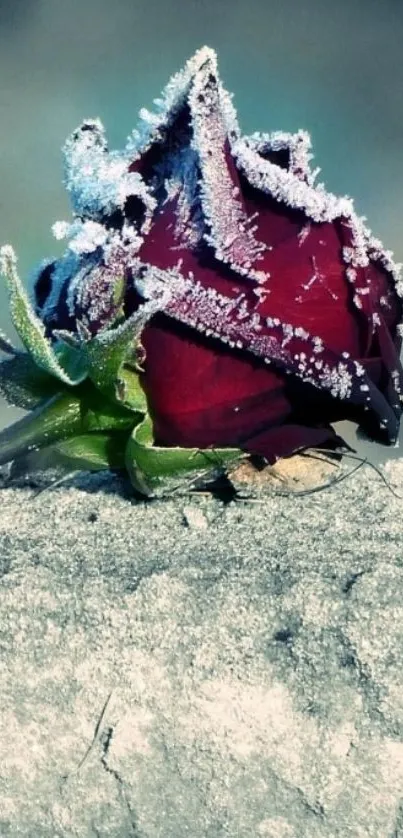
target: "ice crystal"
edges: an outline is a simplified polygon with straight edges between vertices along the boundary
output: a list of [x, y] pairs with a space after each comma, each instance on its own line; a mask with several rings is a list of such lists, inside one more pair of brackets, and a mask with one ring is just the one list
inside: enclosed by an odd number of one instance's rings
[[128, 153], [108, 152], [104, 129], [99, 120], [84, 122], [69, 138], [64, 147], [66, 172], [65, 179], [66, 186], [71, 195], [74, 212], [79, 216], [99, 220], [111, 215], [117, 210], [123, 211], [128, 198], [136, 195], [144, 204], [146, 215], [143, 231], [148, 231], [152, 216], [156, 203], [139, 174], [129, 171], [130, 160]]
[[56, 238], [71, 238], [69, 246], [71, 251], [79, 255], [96, 251], [98, 247], [102, 247], [106, 242], [108, 235], [108, 231], [105, 226], [97, 222], [90, 220], [84, 221], [78, 220], [69, 225], [62, 222], [56, 222], [52, 229]]
[[[319, 378], [323, 387], [329, 390], [332, 396], [336, 398], [345, 399], [349, 398], [351, 396], [352, 388], [352, 376], [346, 365], [340, 362], [337, 366], [337, 368], [330, 368], [327, 364], [320, 373]], [[361, 385], [361, 390], [365, 389]]]
[[313, 157], [311, 150], [312, 145], [309, 133], [300, 129], [297, 133], [290, 133], [278, 131], [270, 133], [256, 132], [250, 136], [250, 140], [258, 154], [263, 157], [271, 152], [287, 152], [289, 156], [288, 167], [291, 172], [311, 185], [313, 185], [314, 180], [319, 170], [311, 171], [310, 162]]
[[403, 281], [401, 277], [401, 265], [393, 261], [391, 252], [384, 249], [379, 241], [375, 239], [364, 223], [365, 219], [359, 218], [355, 211], [353, 201], [347, 197], [338, 197], [327, 191], [322, 184], [315, 186], [305, 171], [306, 179], [301, 179], [300, 174], [295, 171], [285, 169], [262, 157], [262, 149], [267, 149], [270, 143], [276, 146], [276, 135], [255, 135], [239, 137], [231, 148], [239, 167], [253, 186], [265, 192], [292, 209], [301, 210], [314, 222], [332, 222], [338, 219], [347, 222], [351, 232], [351, 247], [343, 247], [343, 254], [348, 271], [348, 279], [353, 283], [357, 277], [354, 268], [367, 266], [370, 261], [379, 262], [393, 275], [397, 294], [403, 297]]
[[248, 218], [232, 182], [226, 161], [226, 151], [227, 129], [221, 97], [222, 90], [214, 72], [216, 62], [208, 57], [195, 77], [188, 98], [193, 124], [193, 145], [198, 154], [202, 172], [201, 185], [201, 198], [205, 217], [210, 226], [210, 232], [205, 235], [206, 240], [214, 247], [217, 258], [242, 274], [253, 275], [253, 265], [262, 255], [267, 247], [256, 240]]
[[198, 159], [197, 152], [190, 147], [185, 146], [177, 153], [168, 155], [161, 163], [155, 167], [155, 188], [157, 192], [159, 183], [163, 182], [167, 202], [176, 201], [176, 215], [174, 235], [178, 242], [178, 249], [184, 244], [192, 249], [197, 247], [205, 231], [205, 223], [199, 196], [198, 173]]
[[[343, 360], [335, 353], [326, 350], [326, 360], [322, 359], [313, 360], [315, 354], [325, 351], [321, 338], [311, 335], [305, 330], [269, 317], [263, 320], [256, 311], [248, 310], [243, 294], [232, 298], [224, 296], [212, 288], [205, 288], [192, 277], [183, 276], [180, 272], [180, 266], [165, 271], [139, 261], [137, 273], [134, 278], [135, 287], [146, 300], [163, 301], [162, 307], [166, 314], [208, 336], [215, 337], [232, 348], [246, 349], [259, 357], [267, 363], [274, 361], [288, 374], [292, 373], [315, 386], [329, 391], [334, 398], [351, 399], [358, 404], [371, 400], [364, 391], [354, 385], [356, 378], [366, 374], [359, 362], [351, 361], [345, 354]], [[306, 350], [292, 351], [297, 346], [306, 346]]]
[[[153, 143], [162, 139], [167, 129], [187, 101], [194, 80], [202, 70], [207, 63], [213, 75], [217, 78], [217, 57], [215, 51], [207, 47], [202, 47], [186, 63], [183, 69], [171, 77], [160, 97], [154, 100], [158, 110], [154, 113], [140, 111], [141, 125], [134, 130], [128, 141], [127, 152], [134, 160], [139, 158]], [[221, 88], [221, 100], [223, 107], [223, 116], [228, 134], [233, 138], [240, 135], [235, 109], [232, 104], [231, 96]]]

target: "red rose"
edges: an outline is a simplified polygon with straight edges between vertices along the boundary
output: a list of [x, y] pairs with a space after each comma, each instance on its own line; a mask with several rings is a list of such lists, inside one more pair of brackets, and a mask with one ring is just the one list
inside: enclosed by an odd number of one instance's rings
[[[36, 287], [37, 308], [51, 333], [54, 328], [74, 328], [78, 317], [92, 333], [112, 322], [119, 308], [127, 316], [147, 298], [161, 299], [161, 313], [153, 316], [141, 334], [145, 353], [143, 380], [157, 443], [190, 447], [237, 446], [273, 461], [302, 447], [341, 443], [328, 423], [345, 418], [354, 419], [373, 437], [390, 444], [396, 440], [401, 412], [402, 369], [399, 359], [402, 286], [397, 267], [354, 212], [350, 199], [339, 199], [314, 184], [315, 173], [310, 170], [309, 138], [306, 133], [241, 136], [230, 99], [218, 80], [215, 52], [204, 47], [168, 85], [156, 116], [144, 112], [145, 131], [137, 132], [123, 155], [108, 154], [100, 124], [86, 122], [66, 146], [69, 165], [68, 184], [79, 221], [65, 257], [40, 275]], [[113, 297], [113, 276], [121, 278], [120, 292]]]

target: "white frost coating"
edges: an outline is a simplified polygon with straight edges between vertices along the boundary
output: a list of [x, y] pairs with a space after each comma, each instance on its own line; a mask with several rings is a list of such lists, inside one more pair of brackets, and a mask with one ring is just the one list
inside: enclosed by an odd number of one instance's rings
[[[202, 172], [200, 190], [205, 219], [210, 226], [210, 233], [205, 233], [205, 238], [213, 247], [218, 259], [231, 266], [234, 270], [259, 282], [265, 282], [268, 276], [254, 267], [256, 262], [268, 247], [255, 239], [251, 219], [246, 215], [239, 196], [234, 189], [225, 160], [224, 145], [227, 138], [230, 143], [240, 135], [231, 96], [223, 88], [217, 74], [217, 56], [213, 50], [203, 47], [189, 60], [182, 71], [171, 78], [157, 103], [159, 111], [154, 114], [143, 108], [139, 113], [144, 125], [129, 138], [127, 149], [136, 161], [153, 143], [163, 140], [167, 129], [172, 123], [176, 115], [185, 104], [189, 106], [193, 132], [192, 146], [199, 159]], [[186, 208], [182, 205], [182, 218]], [[193, 237], [197, 236], [197, 231], [193, 231]]]
[[[17, 271], [17, 257], [12, 245], [3, 245], [0, 249], [0, 274], [4, 276], [7, 279], [10, 274], [14, 275], [15, 283], [21, 291], [22, 288]], [[10, 287], [10, 283], [8, 282], [8, 287]]]
[[393, 259], [393, 255], [392, 251], [384, 249], [381, 241], [373, 236], [368, 230], [368, 246], [371, 260], [376, 262], [377, 261], [390, 273], [395, 276], [396, 282], [396, 291], [399, 297], [403, 297], [403, 292], [402, 263], [395, 263]]
[[398, 394], [401, 394], [400, 377], [400, 375], [399, 370], [393, 370], [391, 373], [391, 377], [393, 382], [394, 388]]
[[354, 283], [355, 283], [357, 277], [357, 273], [355, 269], [349, 266], [346, 270], [346, 276], [349, 282]]
[[136, 262], [138, 252], [143, 241], [143, 237], [137, 233], [137, 229], [125, 221], [121, 231], [109, 231], [109, 235], [103, 250], [103, 262], [111, 271], [115, 270], [119, 276], [127, 270], [130, 270]]
[[365, 374], [365, 370], [361, 363], [357, 361], [353, 361], [355, 367], [356, 375], [360, 377], [364, 376]]
[[[70, 281], [66, 298], [69, 314], [73, 317], [77, 304], [80, 305], [81, 293], [87, 284], [87, 280], [91, 281], [95, 273], [101, 278], [102, 271], [105, 275], [105, 287], [112, 283], [112, 277], [118, 278], [125, 276], [128, 271], [134, 268], [138, 261], [137, 254], [143, 240], [132, 226], [125, 223], [121, 231], [113, 230], [108, 231], [100, 225], [101, 229], [106, 233], [103, 249], [103, 256], [102, 265], [98, 262], [92, 263], [87, 260], [74, 275]], [[99, 316], [101, 316], [102, 302], [99, 298], [98, 303]], [[105, 302], [106, 309], [109, 305], [109, 293]], [[69, 245], [72, 251], [76, 250]], [[93, 319], [98, 319], [95, 314]]]
[[301, 246], [305, 241], [309, 235], [311, 231], [312, 227], [311, 223], [306, 223], [302, 228], [299, 234], [298, 233], [299, 246]]
[[346, 399], [350, 396], [352, 388], [352, 377], [346, 366], [341, 361], [337, 366], [337, 368], [332, 368], [327, 365], [325, 365], [319, 375], [322, 386], [329, 390], [333, 397], [342, 399]]
[[125, 334], [130, 334], [132, 340], [138, 338], [146, 325], [153, 315], [163, 310], [169, 299], [171, 294], [167, 291], [157, 300], [150, 300], [146, 302], [139, 308], [126, 320], [116, 327], [108, 328], [99, 331], [96, 336], [97, 343], [104, 345], [109, 343], [113, 344], [117, 338], [121, 337]]
[[[343, 257], [350, 268], [365, 267], [371, 262], [379, 261], [393, 277], [395, 281], [396, 293], [403, 298], [403, 281], [401, 277], [401, 265], [394, 262], [390, 251], [385, 250], [364, 223], [364, 219], [358, 217], [355, 211], [353, 201], [347, 197], [338, 197], [324, 189], [323, 184], [314, 185], [301, 179], [295, 172], [286, 170], [264, 159], [259, 152], [262, 143], [261, 134], [238, 138], [232, 147], [232, 151], [240, 168], [253, 186], [269, 194], [292, 209], [303, 211], [309, 218], [318, 223], [345, 219], [349, 224], [352, 236], [352, 246], [343, 249]], [[347, 277], [352, 283], [356, 277], [351, 269]], [[267, 144], [270, 135], [266, 135]]]
[[58, 240], [62, 240], [68, 237], [72, 226], [69, 222], [63, 221], [56, 221], [52, 226], [52, 232], [54, 236]]
[[[201, 199], [206, 220], [210, 224], [211, 232], [204, 237], [214, 248], [217, 258], [242, 274], [249, 276], [253, 275], [253, 264], [261, 258], [267, 247], [255, 239], [253, 231], [250, 226], [254, 219], [248, 217], [243, 208], [242, 203], [233, 185], [226, 161], [225, 148], [228, 132], [225, 116], [225, 100], [222, 86], [216, 76], [216, 60], [208, 57], [195, 76], [189, 92], [188, 99], [192, 119], [193, 133], [192, 147], [198, 152], [202, 174], [200, 185]], [[264, 274], [259, 276], [258, 281], [267, 278]]]
[[[205, 63], [209, 62], [215, 76], [217, 76], [217, 57], [215, 51], [208, 47], [204, 46], [195, 53], [186, 63], [183, 69], [171, 77], [159, 98], [154, 100], [158, 110], [153, 114], [143, 108], [139, 114], [143, 124], [134, 130], [127, 143], [127, 152], [131, 155], [131, 159], [138, 159], [153, 143], [162, 139], [167, 128], [172, 122], [177, 114], [186, 102], [192, 84]], [[228, 133], [235, 137], [240, 135], [235, 109], [232, 104], [231, 97], [226, 91], [222, 91], [223, 113]]]
[[312, 145], [310, 136], [308, 132], [300, 129], [297, 133], [292, 133], [277, 131], [269, 133], [259, 132], [254, 132], [249, 138], [258, 154], [263, 156], [265, 152], [289, 151], [289, 164], [288, 169], [299, 178], [303, 178], [312, 186], [319, 171], [319, 168], [311, 172], [310, 162], [314, 156], [311, 152]]
[[91, 270], [91, 265], [85, 264], [74, 275], [69, 284], [66, 299], [66, 304], [70, 317], [74, 317], [76, 305], [77, 297], [80, 287]]
[[57, 222], [59, 233], [64, 232], [73, 236], [65, 253], [56, 263], [51, 279], [51, 290], [40, 313], [44, 318], [48, 318], [56, 310], [59, 300], [62, 287], [69, 280], [66, 298], [67, 306], [70, 316], [74, 316], [75, 307], [77, 303], [81, 284], [91, 270], [98, 269], [100, 262], [87, 258], [97, 247], [102, 246], [102, 265], [108, 274], [114, 273], [116, 277], [121, 277], [137, 263], [137, 254], [144, 239], [138, 233], [136, 228], [125, 221], [121, 230], [108, 229], [102, 225], [92, 221], [82, 222], [78, 219], [70, 225], [65, 226], [63, 222]]
[[144, 298], [158, 303], [163, 299], [163, 308], [166, 314], [208, 336], [214, 337], [233, 348], [245, 349], [266, 361], [274, 360], [286, 365], [286, 372], [293, 372], [306, 382], [329, 391], [334, 398], [347, 399], [351, 396], [353, 385], [353, 374], [360, 376], [365, 375], [365, 369], [357, 362], [353, 362], [354, 371], [339, 359], [334, 367], [320, 359], [315, 360], [313, 356], [307, 357], [306, 353], [291, 354], [285, 347], [293, 336], [313, 343], [315, 354], [323, 351], [323, 343], [320, 337], [310, 335], [302, 327], [295, 329], [291, 324], [279, 323], [284, 336], [281, 342], [277, 337], [261, 333], [265, 323], [270, 327], [278, 325], [276, 318], [263, 320], [256, 311], [246, 321], [243, 294], [231, 299], [210, 288], [205, 288], [192, 278], [180, 274], [180, 262], [176, 268], [164, 270], [139, 262], [139, 273], [134, 279], [134, 286]]
[[323, 351], [324, 347], [323, 341], [320, 337], [315, 336], [313, 339], [314, 347], [313, 351], [318, 354]]
[[70, 250], [79, 255], [80, 254], [90, 253], [94, 251], [99, 247], [104, 245], [108, 236], [108, 231], [105, 226], [92, 220], [82, 221], [78, 219], [71, 224], [63, 222], [56, 222], [52, 229], [57, 239], [70, 238], [71, 240], [69, 246]]
[[[188, 146], [180, 149], [179, 153], [169, 154], [156, 170], [158, 177], [160, 168], [162, 172], [159, 178], [163, 181], [166, 197], [165, 203], [176, 200], [176, 214], [174, 235], [179, 243], [178, 247], [183, 249], [183, 243], [193, 249], [198, 245], [204, 233], [205, 223], [198, 194], [198, 181], [197, 154], [192, 147]], [[164, 177], [168, 169], [169, 177]]]
[[151, 195], [139, 173], [127, 171], [132, 161], [128, 152], [108, 152], [104, 129], [99, 120], [88, 120], [71, 135], [66, 142], [64, 149], [66, 173], [64, 183], [71, 194], [74, 211], [77, 215], [97, 219], [111, 214], [118, 209], [123, 210], [125, 202], [131, 196], [138, 196], [144, 204], [147, 215], [141, 231], [148, 232], [156, 205], [155, 199]]
[[294, 209], [304, 211], [309, 218], [317, 222], [332, 221], [340, 217], [350, 217], [353, 211], [352, 200], [346, 197], [340, 198], [326, 191], [322, 184], [315, 186], [308, 184], [294, 173], [266, 160], [257, 152], [257, 138], [245, 136], [237, 140], [233, 145], [233, 153], [239, 166], [253, 186], [271, 195], [277, 200]]

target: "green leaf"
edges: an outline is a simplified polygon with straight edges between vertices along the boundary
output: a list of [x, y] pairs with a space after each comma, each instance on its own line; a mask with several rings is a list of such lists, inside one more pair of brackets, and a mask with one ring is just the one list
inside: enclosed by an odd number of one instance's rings
[[0, 249], [1, 268], [6, 280], [9, 296], [11, 317], [16, 331], [33, 359], [40, 367], [66, 384], [73, 385], [83, 380], [86, 376], [85, 364], [79, 354], [71, 346], [60, 351], [54, 350], [49, 339], [45, 335], [45, 326], [35, 313], [31, 305], [27, 294], [18, 275], [16, 267], [16, 257], [13, 250], [10, 246], [5, 246]]
[[29, 354], [25, 352], [20, 352], [13, 357], [6, 359], [0, 363], [0, 393], [10, 404], [26, 410], [32, 410], [45, 400], [61, 391], [64, 387], [60, 380], [46, 372], [37, 365]]
[[154, 446], [152, 425], [151, 418], [147, 415], [133, 430], [127, 444], [126, 453], [126, 467], [129, 473], [132, 484], [137, 491], [146, 496], [152, 496], [166, 478], [179, 478], [190, 472], [203, 472], [210, 469], [224, 468], [226, 464], [232, 463], [245, 456], [244, 452], [231, 448], [213, 449], [188, 449], [177, 447], [168, 447]]

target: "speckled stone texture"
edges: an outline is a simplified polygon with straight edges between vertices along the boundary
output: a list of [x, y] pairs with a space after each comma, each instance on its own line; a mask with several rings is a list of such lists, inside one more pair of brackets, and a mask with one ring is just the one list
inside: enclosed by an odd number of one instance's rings
[[[254, 501], [227, 504], [206, 494], [142, 503], [129, 499], [121, 482], [109, 475], [83, 478], [35, 497], [31, 488], [6, 488], [0, 491], [0, 838], [266, 838], [403, 838], [403, 501], [393, 495], [374, 472], [364, 469], [327, 491], [300, 497], [263, 494]], [[403, 496], [403, 459], [386, 464], [385, 475]]]

